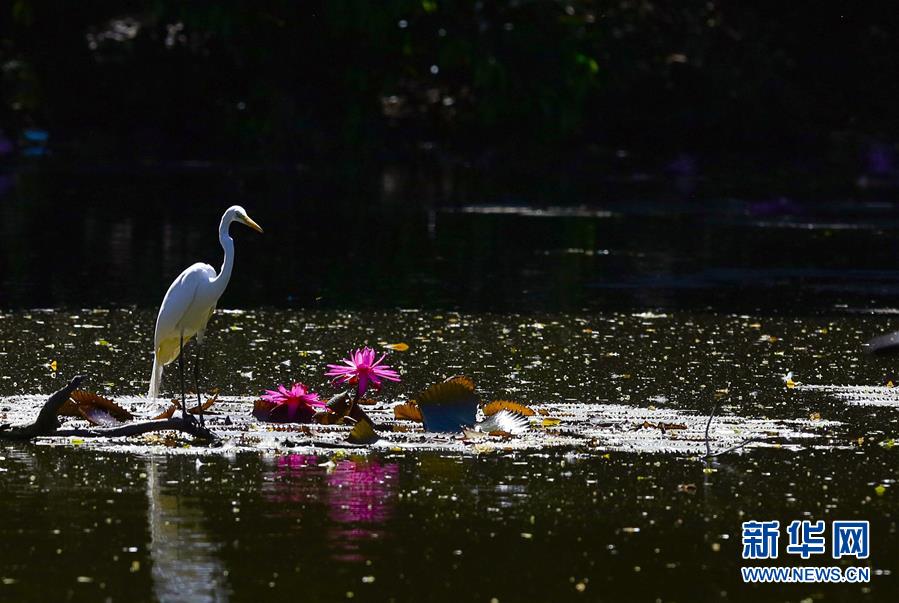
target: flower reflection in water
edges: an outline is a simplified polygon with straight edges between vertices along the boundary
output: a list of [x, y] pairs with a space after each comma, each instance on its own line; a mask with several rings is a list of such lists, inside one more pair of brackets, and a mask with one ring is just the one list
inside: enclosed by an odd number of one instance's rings
[[279, 475], [283, 476], [283, 474], [306, 467], [317, 467], [319, 463], [318, 457], [314, 455], [292, 454], [288, 455], [277, 457], [277, 468]]
[[340, 460], [328, 476], [330, 491], [329, 515], [335, 521], [342, 523], [382, 523], [388, 519], [392, 510], [389, 500], [392, 496], [398, 473], [398, 466], [394, 464], [382, 464], [375, 460], [356, 461], [352, 460]]
[[366, 458], [341, 459], [333, 461], [314, 455], [290, 454], [277, 458], [275, 476], [266, 495], [267, 500], [280, 504], [279, 515], [286, 513], [292, 515], [304, 512], [299, 507], [281, 507], [285, 502], [305, 507], [310, 504], [324, 503], [330, 523], [328, 532], [335, 558], [344, 561], [362, 561], [365, 557], [359, 552], [366, 542], [384, 537], [384, 524], [393, 514], [398, 484], [399, 466], [395, 463], [383, 463], [376, 459]]
[[383, 525], [391, 516], [393, 511], [399, 468], [395, 463], [382, 464], [374, 459], [357, 460], [339, 460], [328, 475], [328, 503], [329, 517], [334, 521], [330, 534], [335, 550], [335, 558], [347, 561], [361, 561], [360, 546], [366, 541], [382, 538], [384, 534]]
[[[277, 458], [274, 479], [265, 495], [267, 500], [280, 504], [289, 503], [300, 504], [313, 503], [320, 499], [318, 488], [319, 481], [314, 476], [324, 474], [324, 469], [319, 466], [319, 459], [316, 455], [288, 454]], [[278, 515], [285, 515], [292, 516], [298, 514], [299, 509], [288, 507], [278, 506]]]

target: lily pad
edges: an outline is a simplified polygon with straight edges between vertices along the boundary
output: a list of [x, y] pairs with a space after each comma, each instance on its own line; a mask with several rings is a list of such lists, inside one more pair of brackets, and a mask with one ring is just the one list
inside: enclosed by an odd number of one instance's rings
[[70, 399], [61, 406], [57, 414], [64, 416], [82, 417], [96, 426], [114, 426], [133, 419], [133, 415], [112, 400], [101, 396], [95, 393], [81, 390], [77, 390], [71, 393]]
[[348, 442], [355, 444], [368, 445], [377, 442], [380, 438], [368, 421], [363, 420], [358, 422], [351, 431], [348, 437]]
[[423, 419], [420, 408], [416, 404], [409, 402], [410, 403], [400, 404], [393, 407], [394, 417], [398, 420], [407, 420], [422, 423]]
[[459, 432], [463, 425], [470, 425], [474, 423], [479, 400], [474, 391], [473, 382], [463, 377], [458, 377], [431, 386], [421, 393], [416, 399], [422, 415], [425, 430], [431, 432]]
[[485, 416], [490, 416], [498, 413], [503, 410], [510, 411], [525, 416], [532, 416], [535, 414], [534, 410], [524, 405], [517, 402], [505, 400], [494, 400], [486, 405], [483, 409]]

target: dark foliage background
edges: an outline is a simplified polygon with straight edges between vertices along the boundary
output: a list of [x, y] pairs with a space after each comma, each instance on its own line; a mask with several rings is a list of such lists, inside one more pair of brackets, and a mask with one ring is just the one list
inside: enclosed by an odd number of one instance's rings
[[408, 0], [303, 2], [290, 0], [194, 2], [53, 2], [46, 0], [14, 0], [0, 9], [2, 64], [0, 124], [14, 144], [28, 127], [48, 131], [57, 153], [93, 157], [275, 159], [378, 154], [426, 148], [478, 154], [491, 149], [542, 149], [565, 146], [639, 149], [647, 152], [812, 149], [862, 141], [895, 141], [899, 132], [899, 48], [899, 13], [890, 2], [841, 3], [751, 2], [703, 0], [537, 1]]

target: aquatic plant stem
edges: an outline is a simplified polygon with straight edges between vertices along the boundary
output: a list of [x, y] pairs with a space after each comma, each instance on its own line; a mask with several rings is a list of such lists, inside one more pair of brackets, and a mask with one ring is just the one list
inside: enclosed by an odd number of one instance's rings
[[[711, 411], [705, 427], [704, 437], [706, 449], [706, 454], [703, 458], [707, 459], [712, 458], [744, 448], [747, 445], [761, 439], [753, 437], [745, 440], [741, 443], [715, 453], [711, 451], [709, 432], [713, 420], [720, 406], [720, 400], [716, 399]], [[730, 388], [730, 381], [725, 389], [729, 392]]]
[[714, 404], [705, 427], [705, 431], [704, 435], [707, 454], [706, 453], [706, 457], [712, 456], [710, 444], [709, 433], [710, 426], [719, 406], [719, 401], [716, 399]]
[[361, 392], [359, 387], [357, 387], [355, 395], [353, 399], [349, 404], [345, 413], [344, 412], [344, 417], [350, 416], [357, 402], [361, 397]]

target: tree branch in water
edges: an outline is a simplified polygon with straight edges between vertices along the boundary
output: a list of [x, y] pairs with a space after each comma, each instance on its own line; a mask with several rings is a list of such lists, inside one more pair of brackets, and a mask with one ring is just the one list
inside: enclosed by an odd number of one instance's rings
[[41, 409], [35, 421], [29, 424], [16, 426], [4, 425], [0, 426], [0, 440], [27, 441], [39, 437], [53, 436], [62, 437], [72, 436], [85, 438], [96, 437], [105, 437], [109, 438], [135, 436], [157, 431], [177, 430], [199, 438], [213, 440], [218, 439], [209, 429], [200, 426], [197, 420], [192, 417], [186, 420], [182, 417], [136, 422], [108, 428], [83, 428], [61, 429], [57, 418], [60, 407], [66, 402], [74, 391], [79, 388], [84, 377], [76, 376], [70, 383], [50, 396]]

